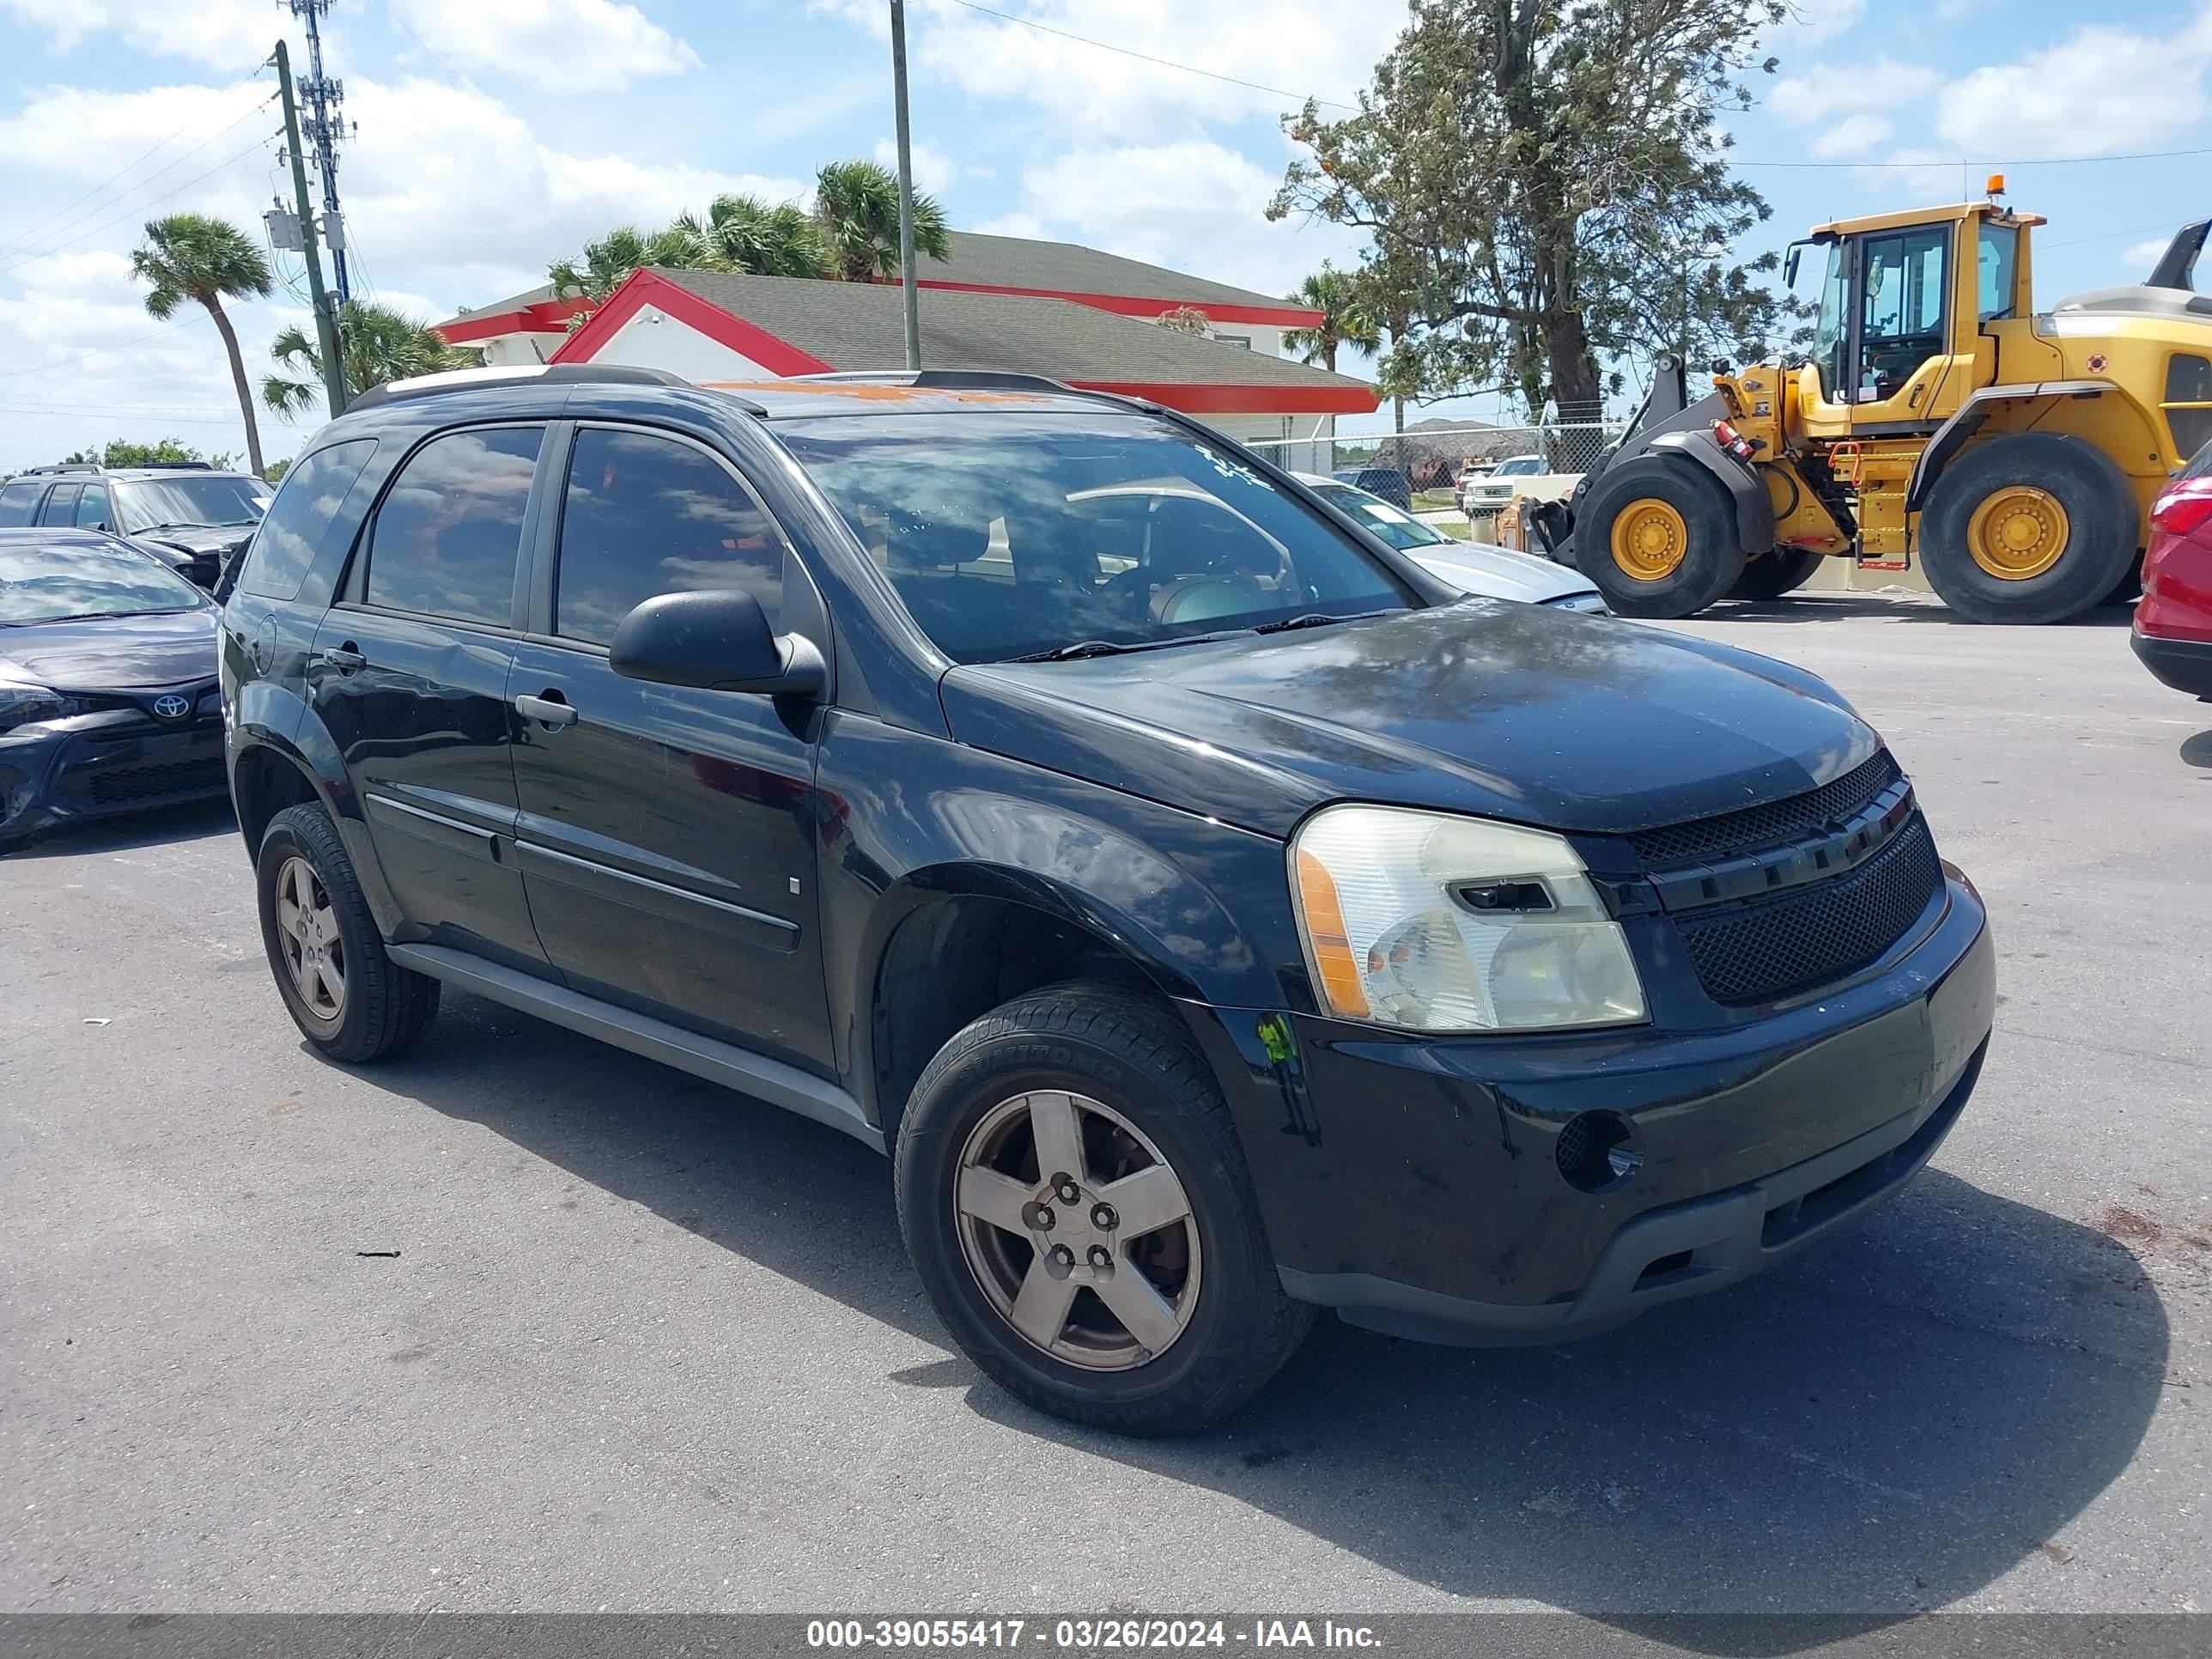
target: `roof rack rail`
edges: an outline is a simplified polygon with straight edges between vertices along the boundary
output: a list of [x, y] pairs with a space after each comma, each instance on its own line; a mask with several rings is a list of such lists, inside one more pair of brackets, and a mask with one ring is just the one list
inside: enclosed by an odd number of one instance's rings
[[23, 476], [84, 472], [97, 472], [104, 470], [100, 463], [62, 463], [29, 467], [23, 470]]
[[619, 365], [565, 363], [530, 366], [488, 367], [447, 371], [392, 381], [363, 392], [349, 404], [347, 413], [407, 399], [477, 389], [509, 383], [647, 385], [689, 387], [694, 383], [667, 371]]
[[915, 370], [889, 369], [832, 371], [788, 377], [794, 381], [821, 383], [850, 382], [902, 383], [918, 389], [966, 390], [1018, 390], [1048, 392], [1079, 396], [1097, 395], [1044, 375], [1009, 371], [933, 369]]
[[202, 459], [186, 460], [149, 460], [123, 465], [110, 470], [125, 471], [177, 470], [209, 471], [216, 470], [212, 462]]

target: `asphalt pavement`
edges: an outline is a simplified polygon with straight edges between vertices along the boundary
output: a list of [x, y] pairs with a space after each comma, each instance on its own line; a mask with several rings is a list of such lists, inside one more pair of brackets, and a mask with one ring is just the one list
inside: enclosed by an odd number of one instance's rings
[[1837, 595], [1718, 613], [1688, 627], [1824, 672], [1857, 702], [1913, 773], [1943, 848], [1991, 903], [2001, 960], [1997, 1037], [1977, 1098], [1928, 1173], [1863, 1226], [1760, 1279], [1574, 1346], [1492, 1352], [1426, 1349], [1325, 1322], [1270, 1389], [1216, 1432], [1174, 1443], [1124, 1442], [1018, 1407], [950, 1348], [902, 1256], [884, 1163], [842, 1135], [483, 1002], [453, 995], [430, 1040], [403, 1062], [347, 1073], [306, 1053], [268, 981], [242, 847], [220, 810], [53, 839], [0, 866], [0, 1610], [1396, 1611], [1553, 1607], [1624, 1621], [1650, 1612], [2212, 1609], [2212, 709], [2159, 688], [2132, 660], [2121, 619], [2032, 631], [1961, 626], [1935, 605]]

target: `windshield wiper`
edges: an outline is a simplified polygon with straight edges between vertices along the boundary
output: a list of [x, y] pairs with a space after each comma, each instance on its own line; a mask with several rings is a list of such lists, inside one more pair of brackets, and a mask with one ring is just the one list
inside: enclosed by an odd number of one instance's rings
[[1121, 653], [1142, 647], [1097, 639], [1085, 640], [1008, 659], [1010, 662], [1024, 663], [1064, 661]]
[[1345, 615], [1321, 612], [1309, 612], [1282, 620], [1261, 624], [1249, 630], [1255, 634], [1267, 635], [1320, 626], [1385, 614], [1382, 611]]
[[220, 527], [204, 521], [163, 521], [129, 533], [139, 535], [144, 535], [170, 530]]

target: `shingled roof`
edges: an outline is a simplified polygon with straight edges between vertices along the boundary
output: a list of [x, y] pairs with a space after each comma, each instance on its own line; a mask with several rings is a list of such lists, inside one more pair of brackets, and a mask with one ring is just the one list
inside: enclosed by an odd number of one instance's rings
[[[1340, 397], [1370, 392], [1364, 382], [1266, 353], [1243, 349], [1063, 300], [923, 288], [916, 294], [924, 361], [933, 368], [1019, 372], [1087, 385], [1164, 385], [1296, 388]], [[902, 291], [894, 285], [840, 283], [654, 267], [650, 273], [836, 369], [896, 369], [905, 363]]]

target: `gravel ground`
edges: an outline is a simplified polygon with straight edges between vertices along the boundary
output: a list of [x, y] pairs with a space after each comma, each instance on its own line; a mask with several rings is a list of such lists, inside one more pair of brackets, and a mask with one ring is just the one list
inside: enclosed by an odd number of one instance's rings
[[1977, 1100], [1927, 1176], [1866, 1225], [1761, 1279], [1575, 1347], [1485, 1352], [1422, 1349], [1327, 1322], [1267, 1393], [1216, 1433], [1171, 1443], [1124, 1443], [1071, 1428], [1012, 1404], [948, 1347], [902, 1255], [883, 1162], [841, 1135], [483, 1003], [454, 996], [431, 1040], [405, 1062], [349, 1074], [304, 1053], [267, 978], [240, 845], [219, 811], [61, 838], [0, 864], [0, 1609], [593, 1609], [1408, 1611], [1502, 1605], [1590, 1612], [2212, 1609], [2212, 714], [2141, 672], [2118, 626], [1972, 629], [1930, 605], [1838, 597], [1723, 613], [1690, 627], [1826, 672], [1861, 704], [1914, 772], [1942, 846], [1990, 897], [2002, 957], [1997, 1039]]

